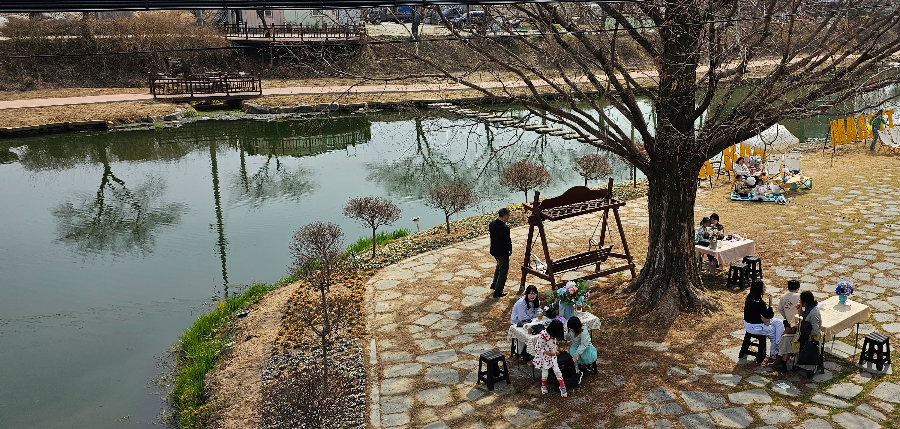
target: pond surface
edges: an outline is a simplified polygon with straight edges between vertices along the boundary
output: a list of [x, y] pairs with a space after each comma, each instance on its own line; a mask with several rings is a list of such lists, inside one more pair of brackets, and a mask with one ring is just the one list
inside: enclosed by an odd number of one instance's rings
[[[592, 150], [579, 143], [512, 129], [491, 128], [471, 121], [383, 114], [326, 119], [274, 121], [202, 121], [171, 130], [68, 134], [0, 141], [0, 151], [14, 151], [19, 161], [0, 165], [0, 283], [3, 295], [0, 306], [0, 427], [85, 428], [150, 427], [165, 404], [152, 378], [160, 372], [158, 361], [200, 313], [208, 311], [210, 302], [253, 282], [275, 282], [286, 274], [290, 261], [288, 245], [296, 229], [315, 220], [331, 221], [343, 227], [347, 244], [371, 232], [341, 215], [348, 198], [370, 195], [389, 197], [403, 210], [402, 220], [384, 230], [403, 228], [416, 231], [412, 218], [419, 215], [423, 229], [443, 222], [443, 214], [424, 206], [422, 199], [432, 184], [458, 180], [473, 185], [483, 202], [453, 218], [497, 210], [500, 206], [524, 200], [524, 195], [501, 190], [497, 178], [504, 167], [523, 158], [544, 164], [553, 178], [544, 195], [555, 195], [584, 181], [571, 170], [572, 159]], [[631, 180], [632, 169], [620, 160], [612, 159], [616, 181]]]

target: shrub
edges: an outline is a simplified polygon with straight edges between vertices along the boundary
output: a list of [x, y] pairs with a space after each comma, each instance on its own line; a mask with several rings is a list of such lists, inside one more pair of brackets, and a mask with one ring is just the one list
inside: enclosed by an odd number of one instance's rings
[[597, 154], [588, 154], [576, 159], [573, 167], [575, 171], [585, 179], [585, 186], [587, 186], [589, 180], [597, 180], [605, 176], [608, 176], [612, 171], [609, 161], [603, 155]]
[[365, 412], [366, 408], [365, 389], [366, 374], [360, 349], [352, 340], [342, 340], [332, 348], [331, 369], [326, 372], [320, 366], [321, 357], [318, 349], [304, 349], [283, 355], [275, 355], [271, 358], [263, 375], [263, 395], [260, 413], [262, 429], [324, 428], [365, 429]]
[[526, 203], [528, 200], [528, 191], [532, 189], [540, 189], [550, 184], [551, 179], [548, 171], [542, 166], [525, 160], [521, 160], [504, 169], [499, 180], [500, 185], [512, 191], [519, 191], [524, 192]]
[[379, 226], [388, 225], [392, 224], [401, 217], [401, 210], [392, 202], [384, 198], [368, 196], [369, 197], [352, 198], [345, 206], [343, 210], [344, 216], [355, 220], [361, 224], [372, 229], [372, 255], [375, 256], [377, 241], [376, 231]]
[[446, 229], [448, 235], [450, 232], [450, 216], [472, 205], [478, 200], [473, 190], [469, 186], [462, 184], [451, 184], [449, 185], [439, 185], [432, 188], [425, 200], [425, 204], [430, 207], [437, 208], [443, 211], [445, 215]]

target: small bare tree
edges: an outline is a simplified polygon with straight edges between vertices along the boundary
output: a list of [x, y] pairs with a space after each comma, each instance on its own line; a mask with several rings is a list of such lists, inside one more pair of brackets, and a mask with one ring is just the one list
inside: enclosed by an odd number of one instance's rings
[[430, 207], [440, 209], [445, 213], [446, 230], [449, 235], [450, 227], [449, 220], [450, 216], [472, 205], [477, 201], [477, 197], [469, 186], [462, 184], [451, 184], [449, 185], [439, 185], [432, 188], [425, 200], [425, 204]]
[[[293, 257], [292, 272], [300, 274], [313, 269], [311, 277], [313, 286], [320, 292], [321, 305], [324, 309], [328, 302], [326, 294], [331, 283], [332, 275], [339, 265], [343, 255], [343, 232], [338, 225], [328, 222], [319, 221], [301, 227], [295, 234], [290, 245], [290, 250]], [[327, 381], [328, 361], [328, 349], [332, 325], [329, 312], [325, 310], [322, 314], [322, 324], [317, 333], [320, 338], [324, 376]]]
[[573, 167], [576, 172], [584, 178], [585, 182], [585, 186], [587, 186], [589, 180], [597, 180], [609, 175], [612, 173], [612, 168], [607, 158], [599, 154], [596, 153], [592, 154], [587, 154], [576, 159]]
[[378, 227], [384, 225], [390, 225], [397, 221], [401, 216], [401, 209], [388, 199], [378, 197], [369, 196], [365, 197], [352, 198], [345, 206], [343, 210], [344, 216], [358, 221], [359, 223], [372, 229], [372, 256], [374, 259], [376, 252], [376, 232]]
[[501, 174], [499, 183], [503, 187], [512, 191], [522, 191], [525, 195], [525, 201], [528, 201], [528, 191], [532, 189], [541, 189], [550, 184], [551, 179], [547, 170], [543, 166], [525, 160], [521, 160], [507, 167]]

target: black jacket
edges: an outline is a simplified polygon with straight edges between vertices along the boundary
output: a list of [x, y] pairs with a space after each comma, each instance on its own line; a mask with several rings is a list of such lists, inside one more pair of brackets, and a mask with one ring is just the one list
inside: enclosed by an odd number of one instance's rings
[[490, 255], [497, 257], [509, 257], [512, 247], [510, 233], [510, 228], [503, 221], [498, 218], [493, 221], [489, 224], [490, 240]]
[[774, 316], [774, 311], [771, 307], [764, 303], [762, 299], [758, 297], [751, 298], [749, 295], [745, 301], [743, 321], [752, 324], [761, 324], [762, 322], [761, 316], [771, 320]]

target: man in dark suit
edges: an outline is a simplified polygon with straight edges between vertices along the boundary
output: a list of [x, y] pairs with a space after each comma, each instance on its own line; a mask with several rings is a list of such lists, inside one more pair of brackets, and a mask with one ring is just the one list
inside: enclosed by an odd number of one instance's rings
[[509, 294], [503, 291], [507, 278], [509, 266], [509, 261], [512, 251], [512, 247], [509, 226], [505, 223], [509, 221], [510, 211], [506, 208], [501, 208], [498, 212], [498, 219], [496, 219], [489, 224], [490, 242], [490, 254], [495, 257], [497, 264], [495, 269], [492, 283], [490, 288], [494, 290], [492, 297], [496, 298], [500, 298]]

